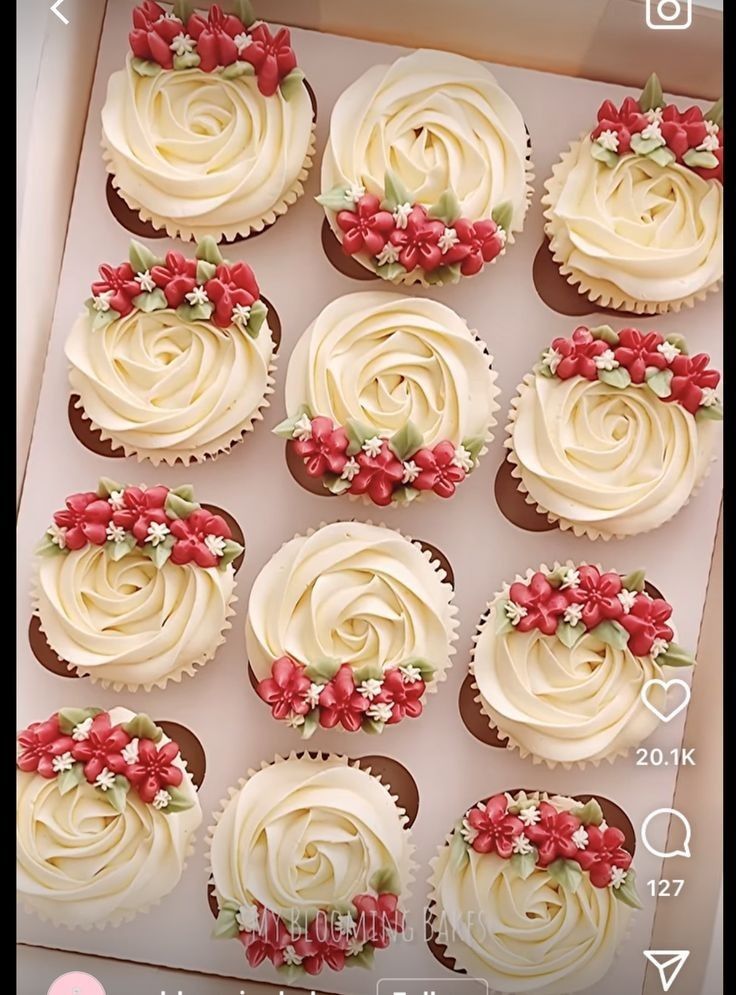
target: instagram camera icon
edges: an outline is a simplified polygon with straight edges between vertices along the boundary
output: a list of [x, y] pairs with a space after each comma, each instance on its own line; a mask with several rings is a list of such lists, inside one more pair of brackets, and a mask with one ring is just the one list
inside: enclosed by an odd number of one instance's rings
[[646, 0], [646, 23], [649, 28], [655, 30], [683, 30], [689, 28], [692, 23], [692, 0]]

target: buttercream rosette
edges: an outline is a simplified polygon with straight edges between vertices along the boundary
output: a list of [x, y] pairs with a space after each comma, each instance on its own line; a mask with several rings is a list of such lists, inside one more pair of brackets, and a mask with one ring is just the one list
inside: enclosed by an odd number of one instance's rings
[[382, 506], [407, 504], [429, 492], [447, 499], [476, 467], [493, 436], [498, 391], [490, 353], [461, 317], [449, 307], [436, 301], [380, 292], [366, 292], [341, 296], [326, 307], [298, 340], [290, 360], [285, 387], [286, 420], [274, 429], [303, 462], [307, 475], [320, 479], [326, 490]]
[[193, 488], [125, 486], [103, 478], [97, 491], [72, 494], [55, 517], [38, 548], [33, 600], [40, 627], [50, 648], [77, 674], [116, 691], [161, 688], [206, 664], [224, 641], [234, 610], [236, 580], [233, 562], [244, 552], [222, 515], [195, 502]]
[[314, 111], [310, 92], [297, 65], [288, 28], [272, 31], [262, 20], [256, 23], [249, 0], [236, 0], [237, 13], [225, 13], [214, 3], [204, 12], [194, 11], [186, 0], [177, 0], [170, 12], [151, 0], [146, 0], [133, 10], [133, 29], [129, 37], [131, 49], [123, 69], [111, 75], [102, 114], [102, 142], [106, 166], [118, 195], [144, 220], [173, 237], [189, 240], [242, 238], [273, 223], [301, 196], [314, 152]]
[[208, 834], [211, 889], [218, 910], [214, 937], [239, 939], [251, 969], [267, 961], [292, 981], [329, 970], [339, 971], [352, 966], [371, 967], [375, 954], [389, 946], [404, 929], [404, 911], [414, 868], [406, 814], [380, 778], [342, 755], [289, 755], [248, 774], [223, 800]]
[[482, 63], [448, 52], [420, 49], [387, 65], [374, 66], [346, 89], [333, 108], [328, 142], [323, 159], [320, 198], [330, 226], [347, 254], [384, 279], [394, 283], [445, 284], [476, 273], [500, 256], [521, 230], [532, 192], [529, 142], [524, 122], [517, 106]]
[[459, 970], [486, 980], [494, 992], [534, 992], [538, 995], [561, 995], [590, 988], [606, 975], [631, 924], [634, 909], [640, 908], [631, 854], [624, 832], [606, 824], [599, 802], [593, 798], [584, 805], [571, 797], [524, 791], [497, 794], [471, 808], [455, 826], [433, 862], [430, 883], [430, 915], [435, 937]]
[[17, 782], [17, 896], [26, 909], [57, 925], [87, 929], [118, 925], [148, 910], [176, 887], [193, 850], [194, 834], [203, 819], [196, 789], [179, 749], [149, 717], [118, 706], [107, 712], [97, 708], [65, 708], [43, 722], [34, 723], [18, 735]]
[[710, 357], [704, 353], [690, 355], [684, 337], [628, 328], [617, 331], [605, 325], [594, 328], [578, 327], [569, 338], [557, 337], [542, 354], [539, 362], [523, 380], [511, 405], [505, 443], [513, 475], [526, 500], [560, 527], [594, 539], [623, 538], [658, 528], [681, 510], [699, 488], [713, 463], [720, 433], [716, 422], [722, 419], [722, 405], [716, 392], [721, 374], [709, 366]]
[[246, 649], [260, 698], [270, 706], [275, 719], [285, 722], [307, 739], [317, 728], [375, 732], [422, 714], [427, 695], [437, 690], [451, 664], [458, 626], [452, 588], [441, 565], [418, 544], [393, 529], [357, 521], [330, 523], [286, 542], [257, 575], [251, 590], [246, 623]]
[[683, 110], [665, 101], [658, 79], [652, 76], [638, 101], [628, 96], [618, 109], [609, 99], [600, 106], [596, 128], [571, 144], [547, 181], [543, 201], [550, 250], [564, 278], [599, 307], [603, 306], [643, 314], [654, 314], [689, 307], [719, 287], [723, 274], [723, 155], [722, 100], [704, 114], [697, 106]]
[[227, 451], [261, 420], [273, 390], [276, 342], [253, 270], [245, 262], [226, 262], [212, 238], [200, 242], [194, 259], [172, 250], [162, 259], [142, 245], [132, 241], [128, 260], [117, 267], [103, 264], [83, 313], [75, 322], [64, 349], [70, 365], [70, 386], [78, 408], [104, 441], [154, 465], [199, 462]]
[[660, 713], [665, 712], [668, 692], [664, 682], [674, 669], [693, 667], [695, 660], [677, 644], [671, 605], [647, 585], [643, 570], [624, 575], [587, 563], [567, 562], [526, 572], [507, 584], [491, 600], [475, 634], [471, 668], [476, 703], [507, 747], [538, 763], [567, 768], [616, 760], [650, 736], [658, 726], [660, 717], [643, 703], [641, 693], [648, 681], [661, 682], [648, 686], [647, 699]]

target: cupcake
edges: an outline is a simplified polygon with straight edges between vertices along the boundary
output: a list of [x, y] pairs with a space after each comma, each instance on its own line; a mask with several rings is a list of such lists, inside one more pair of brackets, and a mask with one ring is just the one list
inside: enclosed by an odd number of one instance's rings
[[647, 701], [661, 713], [666, 711], [667, 688], [664, 682], [674, 668], [693, 667], [695, 660], [677, 644], [671, 622], [672, 606], [650, 587], [648, 594], [643, 570], [625, 576], [588, 564], [567, 563], [528, 571], [493, 597], [476, 633], [471, 669], [480, 708], [507, 746], [550, 766], [594, 763], [624, 755], [648, 737], [658, 726], [660, 718], [643, 703], [641, 694], [647, 684]]
[[272, 392], [275, 344], [268, 311], [251, 268], [243, 262], [226, 263], [212, 239], [203, 240], [194, 259], [171, 250], [163, 260], [138, 243], [131, 242], [129, 261], [118, 266], [102, 265], [84, 311], [74, 324], [64, 350], [71, 365], [70, 384], [78, 407], [104, 439], [140, 460], [149, 459], [153, 464], [200, 461], [229, 450], [259, 420]]
[[597, 126], [572, 143], [552, 172], [543, 199], [549, 248], [564, 277], [596, 305], [651, 315], [690, 306], [718, 287], [723, 275], [723, 153], [722, 100], [705, 113], [695, 106], [682, 110], [665, 100], [657, 77], [653, 75], [638, 100], [628, 96], [618, 108], [608, 99], [599, 107]]
[[317, 728], [375, 732], [422, 714], [426, 694], [435, 691], [451, 664], [457, 625], [452, 589], [443, 570], [421, 546], [389, 528], [355, 521], [329, 524], [286, 542], [258, 574], [251, 589], [246, 626], [247, 654], [259, 696], [270, 706], [274, 718], [285, 722], [308, 738]]
[[369, 291], [343, 296], [329, 304], [300, 338], [291, 356], [286, 383], [287, 419], [274, 430], [286, 439], [295, 456], [303, 461], [306, 474], [317, 479], [333, 494], [359, 495], [376, 505], [405, 504], [429, 491], [447, 499], [474, 469], [492, 437], [498, 394], [490, 354], [455, 311], [437, 301]]
[[237, 3], [238, 15], [225, 13], [215, 3], [202, 12], [193, 12], [189, 3], [176, 2], [171, 13], [151, 0], [146, 0], [134, 10], [125, 68], [111, 75], [102, 114], [102, 141], [107, 169], [120, 198], [144, 220], [173, 237], [199, 240], [206, 236], [231, 239], [259, 231], [276, 220], [302, 193], [314, 150], [312, 100], [302, 72], [298, 68], [287, 28], [273, 32], [264, 22], [255, 22], [248, 2]]
[[220, 514], [198, 504], [189, 485], [176, 488], [119, 485], [103, 478], [96, 492], [85, 492], [68, 496], [65, 509], [55, 513], [38, 549], [33, 609], [50, 648], [77, 674], [118, 690], [163, 687], [171, 680], [178, 681], [212, 658], [230, 626], [235, 585], [234, 560], [243, 553], [243, 546], [233, 540], [230, 526]]
[[35, 722], [18, 735], [17, 780], [17, 893], [26, 909], [57, 925], [87, 929], [119, 924], [150, 908], [175, 888], [183, 873], [202, 815], [196, 788], [179, 749], [149, 717], [118, 706], [108, 712], [97, 708], [64, 708], [43, 722]]
[[368, 70], [341, 95], [332, 112], [329, 138], [323, 159], [320, 203], [324, 206], [330, 226], [346, 252], [366, 268], [392, 283], [444, 284], [478, 273], [488, 263], [494, 261], [522, 228], [531, 193], [528, 137], [520, 111], [482, 63], [446, 51], [418, 50], [389, 65], [377, 65]]
[[689, 355], [683, 337], [627, 328], [614, 332], [608, 325], [590, 329], [580, 326], [569, 339], [555, 338], [529, 376], [525, 377], [512, 404], [507, 440], [508, 458], [526, 500], [562, 528], [593, 539], [621, 538], [654, 529], [670, 519], [687, 503], [708, 472], [720, 433], [714, 422], [722, 418], [722, 408], [716, 393], [721, 374], [710, 368], [708, 354]]
[[459, 970], [487, 981], [494, 992], [534, 992], [538, 995], [562, 995], [591, 988], [609, 971], [619, 946], [628, 931], [634, 909], [640, 908], [632, 865], [633, 845], [621, 829], [607, 826], [600, 803], [593, 797], [584, 804], [573, 798], [545, 793], [516, 791], [498, 794], [472, 807], [456, 825], [432, 866], [430, 915], [435, 935]]
[[264, 766], [229, 792], [210, 832], [211, 883], [218, 912], [215, 937], [239, 939], [251, 969], [267, 961], [296, 981], [301, 977], [357, 966], [370, 967], [375, 953], [386, 948], [404, 928], [403, 906], [411, 876], [411, 852], [405, 814], [378, 778], [342, 756], [293, 756]]

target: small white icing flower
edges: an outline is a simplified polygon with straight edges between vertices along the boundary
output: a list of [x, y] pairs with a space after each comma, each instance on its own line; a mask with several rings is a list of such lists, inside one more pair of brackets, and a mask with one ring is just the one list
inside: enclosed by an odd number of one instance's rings
[[114, 291], [106, 291], [93, 297], [93, 304], [92, 305], [95, 310], [102, 313], [108, 312], [111, 308], [110, 300], [113, 295]]
[[224, 554], [225, 550], [226, 539], [224, 537], [211, 534], [207, 534], [204, 539], [204, 543], [208, 550], [215, 556], [220, 557]]
[[552, 374], [555, 374], [558, 366], [563, 357], [562, 354], [550, 346], [543, 354], [541, 360], [542, 365], [548, 368]]
[[185, 295], [187, 302], [192, 306], [202, 305], [208, 303], [209, 303], [209, 298], [205, 289], [202, 285], [199, 285], [190, 292]]
[[127, 537], [126, 530], [121, 526], [110, 523], [107, 527], [106, 531], [107, 539], [112, 542], [115, 543], [123, 542]]
[[286, 716], [286, 724], [289, 728], [298, 729], [305, 724], [305, 716], [292, 711]]
[[618, 867], [613, 867], [612, 870], [611, 885], [614, 889], [618, 889], [625, 883], [627, 876], [627, 872], [625, 869]]
[[151, 275], [150, 270], [146, 269], [146, 270], [135, 275], [142, 292], [153, 292], [156, 288], [156, 284]]
[[666, 141], [662, 135], [659, 122], [655, 120], [650, 122], [642, 131], [641, 134], [642, 139], [647, 140], [655, 140], [659, 146], [664, 145]]
[[470, 845], [474, 842], [480, 832], [472, 826], [467, 818], [464, 818], [462, 824], [460, 832], [464, 841]]
[[371, 679], [364, 680], [356, 689], [358, 693], [370, 701], [371, 701], [380, 694], [382, 687], [382, 682], [376, 679]]
[[580, 582], [580, 575], [579, 570], [573, 567], [567, 567], [562, 572], [562, 578], [561, 589], [571, 588], [579, 586]]
[[376, 458], [381, 452], [383, 444], [383, 440], [377, 435], [363, 441], [362, 449], [369, 457]]
[[249, 34], [246, 32], [242, 32], [232, 38], [238, 50], [238, 54], [241, 54], [244, 49], [250, 44], [251, 40]]
[[363, 950], [365, 944], [354, 938], [350, 941], [348, 945], [347, 950], [348, 957], [358, 956]]
[[702, 151], [713, 152], [719, 148], [720, 142], [717, 134], [707, 134], [702, 143], [701, 143], [696, 147], [696, 151]]
[[414, 460], [410, 460], [402, 462], [402, 484], [411, 484], [416, 480], [420, 473], [420, 469]]
[[518, 625], [521, 619], [527, 615], [527, 609], [524, 607], [510, 600], [504, 604], [504, 613], [513, 626]]
[[239, 909], [235, 916], [236, 922], [242, 931], [247, 932], [257, 932], [260, 927], [260, 919], [257, 905], [246, 902]]
[[116, 775], [105, 766], [103, 769], [94, 781], [94, 786], [100, 789], [104, 792], [114, 787]]
[[133, 738], [130, 743], [125, 746], [121, 752], [121, 754], [125, 763], [130, 765], [138, 762], [139, 756], [139, 738]]
[[124, 508], [124, 491], [122, 490], [115, 490], [111, 491], [108, 502], [115, 510]]
[[523, 824], [528, 827], [536, 825], [541, 820], [541, 814], [537, 805], [530, 805], [520, 811], [518, 817]]
[[192, 53], [195, 46], [195, 41], [188, 34], [180, 33], [172, 39], [169, 47], [173, 51], [175, 55], [180, 56]]
[[653, 659], [655, 659], [659, 656], [667, 652], [669, 645], [668, 641], [661, 638], [655, 638], [653, 641], [652, 647], [650, 652]]
[[357, 203], [365, 194], [366, 190], [365, 186], [357, 182], [351, 182], [346, 189], [346, 197], [353, 201], [353, 203]]
[[664, 356], [665, 360], [669, 363], [677, 356], [680, 354], [681, 350], [671, 342], [665, 341], [656, 347], [658, 352]]
[[233, 308], [231, 314], [231, 322], [244, 331], [251, 317], [251, 306], [237, 303]]
[[150, 543], [153, 547], [157, 547], [160, 543], [164, 541], [169, 534], [170, 531], [166, 523], [150, 522], [145, 539], [145, 543]]
[[613, 350], [607, 349], [599, 355], [594, 357], [594, 362], [598, 370], [610, 371], [613, 370], [619, 366], [619, 362], [616, 359]]
[[47, 530], [47, 535], [52, 543], [56, 545], [61, 549], [66, 548], [66, 536], [68, 531], [66, 527], [60, 527], [54, 523]]
[[54, 772], [61, 773], [66, 772], [72, 768], [74, 763], [74, 759], [71, 752], [66, 752], [52, 758], [52, 768]]
[[446, 254], [449, 250], [459, 243], [460, 240], [456, 230], [451, 227], [445, 227], [443, 232], [438, 241], [438, 245], [441, 250], [442, 254]]
[[292, 432], [292, 438], [296, 439], [303, 442], [309, 440], [312, 436], [312, 428], [311, 421], [307, 414], [303, 413], [295, 423]]
[[709, 135], [718, 135], [720, 129], [719, 125], [715, 122], [709, 120], [705, 120], [704, 122], [706, 129], [706, 133]]
[[565, 610], [563, 617], [563, 621], [569, 625], [574, 626], [578, 624], [582, 617], [582, 607], [580, 604], [572, 603]]
[[595, 140], [602, 148], [608, 151], [617, 152], [619, 147], [619, 139], [618, 135], [615, 131], [608, 129], [601, 132], [601, 133]]
[[412, 210], [412, 205], [406, 201], [405, 203], [397, 205], [396, 209], [394, 210], [393, 215], [397, 228], [402, 229], [406, 229], [409, 216]]
[[602, 820], [598, 827], [601, 832], [604, 832], [609, 828], [607, 823], [605, 819], [603, 820]]
[[341, 479], [344, 479], [350, 482], [357, 476], [360, 471], [360, 465], [355, 458], [351, 457], [345, 465], [341, 474]]
[[399, 247], [388, 241], [381, 251], [377, 254], [376, 259], [378, 265], [380, 266], [388, 264], [392, 264], [398, 262], [400, 250]]
[[589, 840], [588, 834], [584, 826], [581, 826], [572, 834], [571, 839], [578, 850], [583, 850], [588, 846]]
[[499, 239], [502, 246], [505, 246], [507, 241], [507, 233], [505, 229], [497, 224], [495, 236]]
[[171, 796], [169, 792], [161, 788], [155, 795], [153, 801], [153, 807], [157, 810], [162, 810], [168, 807], [171, 801]]
[[514, 853], [523, 855], [531, 853], [533, 848], [532, 844], [526, 836], [522, 833], [512, 841], [512, 848]]
[[307, 692], [305, 700], [310, 708], [315, 708], [319, 703], [320, 696], [326, 685], [312, 682]]
[[93, 722], [93, 718], [91, 716], [75, 726], [72, 732], [72, 737], [75, 741], [79, 742], [87, 740], [89, 738]]
[[718, 397], [714, 388], [708, 387], [702, 388], [702, 395], [701, 406], [708, 407], [712, 406], [718, 403]]
[[393, 709], [393, 705], [385, 702], [380, 703], [374, 703], [367, 709], [366, 714], [368, 717], [376, 721], [385, 723], [389, 721], [392, 715]]
[[399, 670], [402, 675], [404, 682], [410, 684], [416, 683], [418, 680], [422, 679], [422, 672], [418, 666], [411, 664], [399, 665]]
[[624, 588], [617, 596], [623, 608], [624, 614], [629, 614], [635, 602], [635, 601], [638, 592], [629, 590]]
[[299, 956], [293, 945], [289, 944], [285, 948], [283, 952], [283, 960], [286, 965], [291, 966], [299, 966], [302, 962], [302, 957]]
[[336, 917], [335, 924], [336, 929], [339, 934], [345, 936], [350, 936], [355, 932], [357, 927], [355, 922], [349, 914], [343, 914]]
[[663, 118], [663, 108], [659, 107], [655, 108], [652, 108], [645, 112], [645, 115], [650, 122], [661, 122]]
[[474, 466], [474, 462], [472, 454], [461, 444], [456, 448], [455, 453], [451, 461], [453, 465], [462, 469], [467, 473], [471, 471]]

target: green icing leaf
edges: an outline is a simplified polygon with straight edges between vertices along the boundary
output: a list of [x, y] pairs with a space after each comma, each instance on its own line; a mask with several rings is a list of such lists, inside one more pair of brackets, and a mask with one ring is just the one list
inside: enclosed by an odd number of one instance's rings
[[281, 81], [279, 87], [281, 94], [285, 101], [290, 101], [302, 87], [303, 82], [305, 77], [303, 72], [300, 68], [295, 68], [288, 73]]
[[253, 76], [255, 72], [254, 66], [249, 62], [239, 60], [231, 64], [221, 70], [222, 79], [232, 79], [239, 78], [243, 76]]
[[184, 484], [171, 489], [171, 493], [187, 501], [191, 502], [195, 502], [193, 485], [189, 484]]
[[513, 217], [513, 206], [511, 202], [507, 200], [497, 205], [492, 211], [491, 216], [496, 225], [502, 228], [508, 233], [510, 229]]
[[125, 539], [120, 542], [110, 541], [105, 542], [105, 552], [113, 562], [117, 562], [129, 553], [137, 544], [135, 537], [131, 534], [128, 534]]
[[567, 575], [568, 567], [564, 566], [559, 566], [554, 570], [547, 573], [546, 577], [551, 586], [557, 589], [564, 583]]
[[179, 787], [172, 787], [170, 786], [165, 789], [170, 796], [170, 800], [166, 807], [160, 810], [165, 814], [169, 815], [188, 810], [194, 806], [194, 802], [190, 796]]
[[642, 907], [636, 889], [636, 877], [634, 869], [630, 867], [626, 874], [626, 878], [623, 884], [617, 888], [611, 888], [614, 897], [623, 903], [635, 909], [641, 909]]
[[300, 728], [300, 735], [305, 740], [310, 739], [319, 726], [319, 709], [314, 709], [306, 715], [304, 724]]
[[360, 452], [364, 442], [375, 435], [375, 431], [355, 419], [349, 419], [346, 424], [345, 428], [349, 441], [347, 452], [348, 456], [353, 456]]
[[209, 320], [214, 310], [214, 305], [209, 301], [204, 303], [194, 305], [186, 304], [180, 304], [176, 309], [176, 313], [182, 320], [186, 321]]
[[697, 410], [695, 416], [696, 421], [707, 420], [722, 420], [724, 416], [723, 407], [719, 401], [711, 405], [701, 405]]
[[590, 329], [590, 332], [594, 339], [602, 340], [614, 347], [618, 345], [620, 340], [618, 334], [608, 325], [604, 324]]
[[173, 491], [169, 491], [166, 498], [165, 505], [165, 510], [167, 515], [172, 518], [186, 518], [201, 507], [196, 501], [185, 499]]
[[452, 222], [460, 217], [460, 203], [454, 191], [450, 188], [443, 193], [435, 204], [430, 207], [428, 213], [429, 217], [443, 221], [445, 225], [450, 225]]
[[201, 64], [201, 59], [198, 53], [194, 52], [185, 53], [174, 55], [172, 62], [174, 70], [184, 70], [197, 67]]
[[460, 270], [460, 263], [447, 266], [442, 266], [430, 272], [424, 274], [425, 282], [430, 285], [435, 285], [451, 283], [455, 283], [459, 281], [461, 275]]
[[522, 880], [525, 880], [534, 872], [538, 858], [538, 851], [534, 847], [531, 852], [526, 854], [515, 854], [511, 859], [511, 865]]
[[338, 496], [344, 494], [349, 490], [351, 485], [350, 481], [346, 480], [335, 474], [325, 474], [322, 479], [323, 486], [331, 493]]
[[626, 590], [640, 592], [644, 591], [646, 579], [645, 572], [643, 569], [638, 569], [623, 577], [622, 582], [623, 586]]
[[163, 70], [159, 64], [152, 60], [145, 60], [134, 56], [131, 61], [131, 67], [140, 77], [153, 77]]
[[628, 632], [617, 622], [613, 620], [605, 620], [591, 630], [591, 635], [595, 637], [615, 649], [624, 649], [628, 641]]
[[392, 495], [392, 501], [402, 507], [406, 507], [414, 500], [419, 497], [420, 491], [409, 485], [402, 485], [395, 490]]
[[131, 240], [129, 251], [129, 261], [136, 275], [150, 270], [155, 266], [160, 264], [161, 260], [154, 255], [154, 253], [145, 246], [135, 240]]
[[423, 435], [410, 419], [389, 440], [389, 446], [396, 456], [402, 461], [407, 459], [421, 448], [423, 443]]
[[189, 0], [174, 0], [172, 11], [176, 17], [186, 24], [194, 9], [194, 4]]
[[85, 780], [83, 763], [75, 763], [72, 768], [61, 773], [57, 778], [56, 782], [59, 793], [63, 796], [72, 790]]
[[256, 19], [251, 0], [235, 0], [235, 15], [243, 22], [246, 27], [250, 27]]
[[149, 558], [158, 569], [161, 569], [171, 556], [171, 550], [174, 543], [170, 536], [166, 540], [154, 546], [152, 543], [146, 543], [142, 548], [142, 552], [149, 557]]
[[401, 883], [395, 868], [383, 867], [372, 875], [369, 881], [369, 887], [379, 895], [387, 893], [398, 895], [401, 893]]
[[346, 966], [355, 966], [367, 969], [373, 968], [374, 962], [375, 949], [371, 944], [367, 943], [358, 954], [348, 957], [346, 961]]
[[342, 185], [338, 185], [314, 198], [319, 204], [329, 210], [336, 212], [344, 210], [353, 210], [355, 206], [355, 202], [348, 194], [348, 188]]
[[687, 341], [684, 336], [672, 332], [665, 337], [665, 341], [673, 345], [684, 355], [688, 355], [688, 348]]
[[628, 370], [624, 367], [620, 366], [612, 370], [598, 370], [598, 377], [599, 380], [613, 387], [621, 389], [628, 387], [631, 382], [631, 377]]
[[119, 318], [120, 316], [118, 312], [111, 308], [106, 311], [98, 311], [90, 304], [88, 308], [92, 317], [92, 331], [97, 331], [105, 327]]
[[223, 571], [236, 559], [244, 552], [244, 546], [231, 539], [226, 539], [224, 545], [224, 551], [218, 562], [218, 569]]
[[215, 276], [217, 268], [215, 264], [209, 262], [203, 259], [197, 260], [196, 275], [196, 279], [199, 284], [204, 284]]
[[468, 847], [461, 834], [460, 830], [456, 829], [451, 838], [449, 846], [449, 863], [452, 870], [461, 870], [468, 861], [469, 857]]
[[93, 718], [102, 712], [102, 709], [93, 707], [91, 708], [64, 708], [59, 711], [58, 715], [60, 731], [65, 735], [71, 735], [75, 727], [85, 721], [89, 718]]
[[633, 151], [640, 155], [647, 156], [659, 149], [664, 147], [664, 141], [661, 137], [643, 138], [641, 134], [633, 134], [630, 143]]
[[397, 282], [406, 274], [407, 270], [402, 264], [398, 262], [386, 263], [375, 268], [375, 272], [383, 279], [390, 282]]
[[495, 631], [497, 635], [501, 635], [513, 631], [514, 627], [508, 617], [504, 609], [504, 601], [496, 606], [495, 611]]
[[340, 667], [340, 661], [326, 659], [316, 663], [311, 663], [305, 667], [304, 673], [313, 683], [326, 684], [335, 676]]
[[381, 203], [381, 207], [385, 210], [393, 212], [400, 205], [414, 203], [414, 197], [403, 185], [401, 181], [392, 170], [387, 170], [385, 174], [384, 183], [384, 197]]
[[558, 639], [568, 648], [572, 648], [585, 633], [585, 626], [580, 622], [574, 625], [561, 621], [558, 625], [556, 632]]
[[124, 486], [109, 478], [101, 477], [98, 482], [97, 493], [99, 497], [108, 498], [112, 495], [113, 491], [119, 491], [124, 490]]
[[196, 253], [196, 259], [207, 262], [217, 266], [223, 264], [224, 260], [216, 241], [210, 236], [205, 236], [198, 243]]
[[704, 113], [704, 119], [710, 121], [715, 124], [720, 128], [723, 122], [723, 96], [715, 102], [709, 110]]
[[362, 724], [361, 729], [368, 734], [375, 735], [379, 735], [384, 732], [385, 723], [374, 719], [366, 718]]
[[683, 156], [683, 161], [688, 167], [697, 168], [713, 169], [717, 167], [719, 163], [717, 158], [712, 152], [706, 151], [698, 151], [694, 149], [689, 149]]
[[149, 739], [156, 743], [160, 741], [163, 735], [163, 730], [153, 722], [153, 721], [146, 713], [139, 713], [123, 727], [125, 732], [132, 738]]
[[473, 460], [474, 464], [477, 464], [481, 453], [486, 444], [485, 439], [480, 436], [463, 439], [461, 444], [470, 454]]
[[586, 825], [600, 826], [603, 821], [603, 813], [600, 805], [595, 798], [591, 798], [585, 805], [576, 807], [572, 809], [571, 814], [577, 817]]
[[649, 158], [661, 167], [666, 167], [672, 164], [676, 160], [676, 156], [670, 149], [665, 146], [660, 146], [647, 154]]
[[592, 156], [597, 160], [602, 162], [611, 169], [616, 165], [619, 156], [613, 151], [605, 148], [597, 142], [593, 141], [590, 147]]
[[407, 667], [412, 666], [420, 671], [422, 680], [428, 684], [433, 680], [437, 669], [425, 659], [418, 657], [412, 657], [402, 662], [401, 666]]
[[35, 548], [34, 551], [36, 555], [45, 556], [53, 556], [61, 554], [65, 555], [69, 552], [67, 549], [63, 549], [56, 543], [51, 540], [47, 532]]
[[567, 891], [574, 892], [578, 889], [582, 881], [582, 872], [578, 863], [572, 860], [558, 859], [551, 863], [547, 869], [551, 878]]
[[664, 97], [662, 87], [658, 77], [656, 73], [652, 73], [646, 83], [638, 101], [640, 107], [643, 112], [659, 108], [664, 106]]
[[651, 367], [655, 372], [647, 370], [646, 383], [655, 394], [661, 398], [665, 398], [669, 396], [671, 392], [670, 386], [673, 375], [673, 371], [668, 369], [660, 370]]
[[160, 288], [156, 288], [154, 291], [142, 293], [133, 298], [132, 302], [135, 307], [146, 313], [164, 309], [169, 306], [164, 293]]
[[660, 666], [677, 667], [691, 667], [695, 665], [695, 658], [676, 643], [670, 642], [665, 652], [657, 656], [656, 661]]
[[267, 316], [267, 308], [262, 300], [257, 300], [251, 305], [251, 309], [249, 319], [245, 329], [246, 333], [253, 339], [257, 338], [261, 328]]
[[275, 435], [289, 440], [293, 439], [293, 432], [296, 424], [305, 413], [311, 422], [313, 416], [307, 405], [301, 405], [293, 416], [288, 417], [278, 424], [272, 431]]
[[106, 801], [111, 805], [116, 812], [122, 813], [125, 808], [127, 795], [130, 788], [130, 783], [127, 778], [121, 775], [116, 775], [114, 785], [103, 793]]
[[358, 668], [354, 672], [354, 679], [356, 686], [370, 679], [378, 680], [382, 680], [383, 676], [383, 671], [380, 664], [365, 664]]
[[212, 932], [213, 939], [227, 939], [237, 937], [240, 931], [236, 918], [237, 910], [227, 907], [223, 907], [218, 914], [215, 926]]

